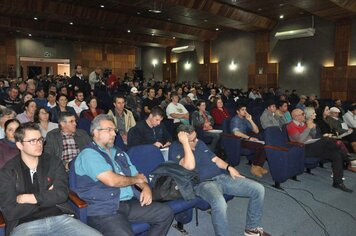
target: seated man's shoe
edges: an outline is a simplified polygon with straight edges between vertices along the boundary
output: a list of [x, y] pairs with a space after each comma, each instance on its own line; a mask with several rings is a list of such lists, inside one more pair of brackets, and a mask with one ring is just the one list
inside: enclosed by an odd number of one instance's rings
[[262, 178], [262, 176], [261, 167], [255, 165], [251, 165], [251, 169], [250, 171], [253, 175], [257, 177]]
[[351, 162], [356, 160], [356, 155], [352, 153], [347, 153], [346, 156], [346, 160], [344, 161], [348, 161]]
[[272, 235], [268, 233], [263, 230], [263, 228], [259, 227], [258, 227], [254, 229], [246, 229], [244, 235], [247, 236], [270, 236]]
[[354, 191], [348, 188], [342, 183], [333, 183], [333, 187], [336, 188], [337, 188], [345, 192], [351, 193]]

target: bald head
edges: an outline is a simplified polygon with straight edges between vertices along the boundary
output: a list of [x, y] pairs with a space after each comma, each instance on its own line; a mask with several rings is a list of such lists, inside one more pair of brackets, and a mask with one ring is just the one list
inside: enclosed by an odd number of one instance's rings
[[304, 113], [304, 111], [298, 108], [293, 110], [291, 115], [292, 115], [293, 120], [295, 120], [299, 122], [304, 122], [305, 118]]

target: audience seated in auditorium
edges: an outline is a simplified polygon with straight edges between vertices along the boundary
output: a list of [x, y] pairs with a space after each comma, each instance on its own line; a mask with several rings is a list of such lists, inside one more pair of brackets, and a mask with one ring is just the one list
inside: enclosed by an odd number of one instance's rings
[[81, 112], [88, 109], [88, 107], [85, 101], [84, 100], [84, 95], [82, 91], [78, 90], [74, 92], [75, 99], [69, 102], [68, 102], [67, 106], [72, 107], [75, 111], [78, 117], [79, 117]]
[[3, 108], [0, 112], [0, 139], [4, 138], [5, 136], [5, 130], [4, 126], [6, 121], [10, 119], [14, 119], [16, 117], [16, 113], [13, 109], [9, 108]]
[[[175, 161], [188, 170], [196, 170], [200, 178], [200, 183], [195, 188], [195, 194], [209, 203], [211, 207], [211, 214], [215, 235], [230, 235], [228, 218], [227, 213], [227, 204], [223, 194], [249, 198], [244, 236], [252, 235], [269, 236], [270, 234], [266, 233], [261, 226], [264, 196], [265, 189], [261, 184], [246, 178], [239, 173], [234, 167], [229, 165], [207, 148], [203, 142], [197, 139], [197, 135], [193, 127], [189, 125], [181, 125], [177, 128], [179, 141], [176, 141], [170, 146], [169, 159]], [[222, 173], [222, 170], [226, 170], [228, 174]]]
[[171, 91], [167, 90], [164, 93], [164, 95], [165, 99], [161, 102], [160, 106], [165, 113], [167, 107], [171, 101]]
[[172, 139], [170, 135], [161, 121], [163, 120], [163, 110], [159, 107], [152, 107], [150, 114], [146, 120], [139, 121], [133, 128], [129, 131], [130, 133], [128, 141], [128, 147], [137, 146], [135, 145], [153, 144], [159, 148], [163, 148], [168, 147], [171, 143]]
[[19, 97], [19, 88], [16, 86], [12, 86], [8, 88], [8, 90], [7, 94], [3, 96], [3, 97], [0, 101], [0, 105], [2, 105], [8, 108], [12, 108], [15, 112], [18, 106], [21, 102], [20, 98]]
[[[291, 141], [301, 143], [305, 143], [305, 150], [305, 154], [306, 158], [318, 158], [322, 160], [329, 160], [332, 162], [333, 180], [333, 187], [340, 189], [346, 192], [354, 192], [345, 186], [342, 179], [343, 177], [343, 161], [345, 156], [337, 145], [334, 141], [327, 138], [322, 138], [318, 140], [317, 139], [313, 141], [312, 139], [316, 137], [316, 126], [314, 122], [315, 116], [316, 114], [311, 115], [307, 121], [303, 110], [297, 108], [292, 111], [292, 115], [293, 121], [288, 124], [287, 127], [288, 134]], [[312, 143], [306, 143], [307, 141]]]
[[80, 235], [84, 236], [91, 235], [96, 236], [101, 234], [93, 229], [68, 214], [73, 214], [67, 202], [69, 190], [68, 187], [68, 178], [63, 167], [60, 163], [60, 159], [54, 158], [45, 153], [42, 153], [44, 140], [40, 132], [38, 125], [34, 123], [28, 123], [22, 125], [16, 129], [15, 134], [16, 146], [20, 150], [20, 154], [8, 161], [4, 167], [0, 170], [0, 205], [1, 211], [6, 220], [6, 235], [18, 236], [27, 235]]
[[351, 128], [356, 129], [356, 104], [353, 104], [349, 109], [343, 116], [343, 119], [345, 123], [346, 123], [349, 128]]
[[342, 103], [341, 99], [335, 99], [334, 102], [334, 107], [338, 108], [340, 111], [340, 118], [342, 118], [345, 113], [345, 111], [343, 107], [342, 108]]
[[31, 99], [25, 102], [23, 108], [23, 112], [17, 115], [16, 117], [19, 121], [20, 123], [33, 122], [34, 120], [34, 115], [37, 107], [35, 101]]
[[54, 129], [58, 128], [58, 124], [56, 123], [50, 122], [50, 113], [44, 107], [40, 107], [36, 109], [34, 116], [34, 122], [38, 124], [42, 135], [42, 137], [46, 138], [48, 132], [49, 132]]
[[67, 106], [68, 102], [68, 100], [67, 96], [62, 94], [58, 94], [56, 98], [57, 104], [58, 105], [54, 107], [50, 110], [51, 116], [51, 121], [55, 123], [58, 123], [58, 118], [62, 112], [68, 112], [72, 114], [77, 120], [78, 118], [77, 114], [74, 109], [74, 108]]
[[176, 92], [172, 92], [171, 95], [171, 103], [167, 106], [166, 110], [167, 118], [170, 119], [174, 119], [174, 123], [180, 123], [189, 124], [189, 113], [185, 107], [182, 104], [178, 103], [179, 99], [179, 97], [177, 93]]
[[263, 144], [259, 142], [258, 138], [252, 137], [250, 133], [259, 134], [259, 129], [253, 120], [251, 115], [247, 111], [246, 105], [242, 104], [238, 104], [236, 110], [236, 114], [231, 120], [230, 127], [231, 133], [238, 137], [242, 139], [241, 142], [241, 147], [244, 148], [254, 150], [255, 154], [251, 168], [251, 173], [257, 177], [262, 178], [263, 174], [267, 174], [268, 172], [263, 166], [266, 160], [266, 155]]
[[250, 99], [254, 100], [258, 99], [262, 99], [262, 95], [260, 93], [257, 89], [252, 89], [249, 94], [248, 97]]
[[104, 110], [97, 108], [98, 105], [97, 98], [93, 96], [90, 96], [86, 101], [88, 108], [87, 110], [83, 110], [80, 114], [80, 118], [84, 118], [90, 121], [92, 121], [97, 115], [105, 113], [104, 112]]
[[20, 125], [19, 121], [15, 119], [10, 119], [6, 121], [4, 126], [5, 130], [5, 137], [2, 139], [0, 139], [0, 169], [10, 160], [18, 154], [19, 154], [19, 151], [15, 143], [15, 138], [14, 134], [16, 130]]
[[136, 125], [136, 122], [133, 113], [129, 110], [125, 108], [124, 109], [125, 103], [125, 98], [120, 95], [116, 95], [118, 96], [114, 96], [113, 101], [114, 109], [109, 110], [108, 115], [112, 116], [114, 120], [116, 127], [124, 142], [127, 143], [127, 134], [129, 130], [130, 129]]
[[[116, 127], [111, 116], [102, 114], [96, 117], [93, 121], [90, 129], [93, 137], [93, 142], [82, 151], [75, 160], [74, 164], [76, 177], [77, 187], [76, 191], [80, 197], [88, 203], [87, 213], [88, 217], [88, 224], [98, 230], [105, 235], [133, 235], [131, 227], [131, 223], [140, 222], [147, 222], [151, 225], [148, 235], [166, 235], [173, 219], [173, 212], [167, 204], [152, 202], [152, 194], [146, 178], [143, 174], [138, 173], [136, 169], [132, 164], [127, 154], [114, 146], [115, 134]], [[139, 192], [136, 188], [140, 188]]]
[[43, 87], [38, 87], [36, 90], [36, 95], [34, 99], [36, 103], [37, 107], [45, 107], [47, 103], [47, 100], [45, 96], [45, 92]]
[[61, 112], [58, 119], [59, 128], [53, 130], [47, 133], [46, 141], [44, 151], [50, 154], [50, 156], [58, 158], [62, 161], [64, 165], [67, 170], [69, 169], [68, 165], [71, 160], [75, 158], [84, 147], [92, 140], [85, 131], [77, 128], [76, 119], [72, 113], [68, 112]]
[[46, 105], [45, 106], [48, 111], [51, 111], [52, 108], [56, 107], [57, 103], [56, 102], [56, 93], [52, 91], [49, 91], [48, 93]]
[[209, 131], [213, 130], [214, 120], [208, 111], [206, 111], [206, 102], [203, 100], [198, 100], [197, 105], [197, 110], [192, 113], [192, 116], [191, 123], [195, 128], [199, 128], [203, 130], [204, 137], [211, 137], [212, 139], [211, 143], [209, 145], [210, 150], [213, 152], [217, 152], [217, 146], [220, 139], [220, 133], [211, 132]]
[[269, 100], [267, 103], [267, 107], [262, 114], [260, 118], [261, 125], [263, 129], [265, 129], [269, 127], [273, 127], [276, 126], [282, 128], [283, 125], [287, 123], [288, 123], [284, 117], [284, 116], [285, 115], [280, 112], [277, 113], [276, 104], [274, 100]]

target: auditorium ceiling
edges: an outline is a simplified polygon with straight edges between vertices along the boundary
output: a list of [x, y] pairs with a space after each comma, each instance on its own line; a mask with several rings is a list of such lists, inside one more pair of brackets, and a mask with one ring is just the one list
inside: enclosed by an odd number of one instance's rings
[[221, 32], [228, 32], [236, 30], [254, 32], [258, 31], [271, 30], [279, 21], [314, 15], [330, 21], [334, 21], [346, 17], [352, 17], [356, 15], [356, 0], [351, 0], [0, 0], [0, 31], [4, 35], [10, 35], [42, 38], [111, 43], [140, 46], [171, 47], [176, 45], [177, 40], [214, 40]]

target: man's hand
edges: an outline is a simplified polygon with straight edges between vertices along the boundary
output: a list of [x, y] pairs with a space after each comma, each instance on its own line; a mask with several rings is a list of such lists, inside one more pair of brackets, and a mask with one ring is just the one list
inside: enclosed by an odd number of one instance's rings
[[163, 145], [163, 148], [165, 148], [171, 145], [171, 142], [167, 142], [167, 143]]
[[250, 137], [250, 139], [248, 140], [254, 141], [258, 141], [260, 140], [254, 137]]
[[152, 193], [150, 188], [146, 183], [142, 190], [140, 196], [140, 200], [141, 206], [150, 205], [152, 202]]
[[185, 144], [189, 144], [189, 142], [188, 133], [184, 132], [179, 132], [178, 134], [178, 138], [180, 142], [180, 143]]
[[252, 119], [252, 117], [247, 111], [246, 114], [245, 118], [249, 121], [253, 120]]
[[37, 201], [34, 195], [35, 194], [21, 194], [17, 196], [16, 200], [18, 204], [37, 204]]
[[135, 178], [135, 184], [141, 184], [148, 183], [148, 181], [144, 174], [138, 173], [137, 175], [132, 178]]
[[245, 178], [245, 176], [242, 176], [234, 167], [230, 166], [228, 170], [229, 170], [230, 175], [233, 179], [238, 178]]
[[163, 144], [159, 142], [155, 142], [153, 145], [159, 148], [163, 147]]

